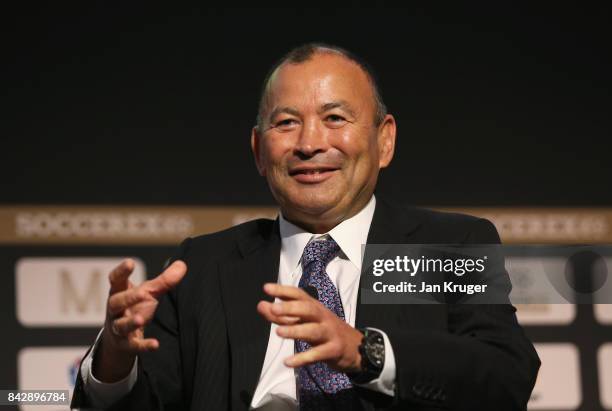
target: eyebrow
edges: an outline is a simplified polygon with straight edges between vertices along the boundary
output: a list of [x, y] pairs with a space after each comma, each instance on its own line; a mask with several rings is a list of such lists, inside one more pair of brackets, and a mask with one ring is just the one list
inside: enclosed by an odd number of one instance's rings
[[278, 115], [282, 113], [286, 113], [298, 117], [300, 116], [300, 112], [296, 109], [292, 107], [277, 107], [270, 113], [269, 117], [269, 121], [271, 121]]
[[[343, 100], [339, 100], [323, 104], [317, 111], [319, 114], [331, 110], [335, 108], [339, 108], [344, 110], [350, 115], [354, 117], [356, 116], [355, 110], [351, 106], [347, 101]], [[285, 107], [277, 107], [271, 112], [269, 116], [269, 120], [271, 121], [278, 115], [282, 113], [286, 113], [298, 117], [302, 114], [296, 108], [287, 106]]]
[[335, 108], [339, 108], [344, 110], [350, 115], [354, 117], [356, 116], [355, 110], [352, 107], [347, 101], [343, 100], [337, 100], [339, 101], [335, 101], [324, 104], [317, 112], [322, 113], [331, 110]]

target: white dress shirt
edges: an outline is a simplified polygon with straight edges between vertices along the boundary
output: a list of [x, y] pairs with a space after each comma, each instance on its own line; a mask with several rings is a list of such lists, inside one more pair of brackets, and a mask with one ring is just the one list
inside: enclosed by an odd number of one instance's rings
[[[339, 292], [347, 322], [354, 327], [362, 259], [362, 245], [366, 244], [376, 202], [374, 195], [369, 202], [358, 214], [342, 222], [327, 233], [317, 235], [307, 232], [279, 216], [281, 243], [281, 248], [278, 280], [279, 284], [297, 286], [302, 274], [301, 259], [304, 248], [310, 241], [329, 236], [334, 239], [340, 248], [340, 253], [328, 265], [326, 271]], [[297, 410], [296, 395], [296, 371], [284, 365], [283, 360], [294, 354], [294, 340], [282, 338], [276, 334], [277, 324], [272, 325], [262, 371], [251, 404], [251, 409], [262, 411], [293, 411]], [[85, 390], [94, 407], [105, 408], [128, 393], [136, 382], [137, 374], [137, 364], [135, 363], [130, 374], [123, 380], [109, 384], [101, 382], [94, 377], [91, 370], [93, 355], [97, 347], [100, 333], [93, 348], [83, 362], [81, 368]], [[396, 367], [393, 351], [387, 335], [381, 330], [376, 330], [383, 334], [385, 346], [385, 359], [383, 369], [379, 378], [361, 386], [393, 396], [394, 390]]]

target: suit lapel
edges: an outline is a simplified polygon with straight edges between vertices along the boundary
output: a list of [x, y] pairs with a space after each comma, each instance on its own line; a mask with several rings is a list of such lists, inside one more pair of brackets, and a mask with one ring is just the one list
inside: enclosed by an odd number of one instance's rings
[[[382, 200], [377, 200], [376, 207], [368, 235], [367, 244], [403, 244], [410, 243], [412, 237], [418, 230], [420, 222], [414, 215], [403, 209], [399, 209], [394, 207]], [[392, 312], [401, 310], [401, 306], [395, 305], [385, 305], [383, 306], [361, 303], [361, 285], [358, 292], [358, 298], [355, 323], [358, 328], [365, 327], [372, 324], [385, 324], [395, 318]], [[364, 266], [361, 271], [365, 271], [368, 268]]]
[[233, 410], [247, 410], [250, 404], [262, 369], [270, 333], [271, 325], [257, 313], [256, 306], [260, 300], [273, 300], [264, 293], [262, 287], [265, 282], [277, 282], [280, 256], [280, 239], [277, 220], [268, 227], [263, 229], [256, 238], [248, 238], [237, 245], [243, 258], [224, 264], [219, 268], [221, 289], [226, 315], [231, 356], [231, 398]]
[[[382, 200], [377, 198], [377, 202], [366, 244], [398, 244], [409, 243], [412, 235], [417, 231], [420, 224], [418, 219], [404, 210], [398, 210]], [[384, 331], [392, 327], [401, 326], [404, 308], [399, 305], [384, 305], [362, 304], [361, 299], [361, 283], [360, 283], [357, 300], [355, 327], [360, 328], [373, 326]], [[365, 397], [361, 397], [361, 404], [364, 410], [370, 411], [374, 410], [374, 406]], [[365, 259], [362, 273], [367, 270]], [[386, 401], [389, 397], [379, 394]]]

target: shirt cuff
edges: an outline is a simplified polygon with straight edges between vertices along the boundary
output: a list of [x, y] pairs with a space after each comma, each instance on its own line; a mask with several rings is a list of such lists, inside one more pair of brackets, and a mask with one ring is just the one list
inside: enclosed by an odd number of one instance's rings
[[84, 390], [90, 401], [93, 408], [107, 408], [119, 400], [130, 392], [135, 384], [137, 379], [137, 366], [138, 358], [136, 357], [134, 364], [129, 374], [122, 380], [112, 383], [104, 383], [95, 378], [92, 372], [92, 361], [99, 344], [103, 329], [99, 333], [93, 346], [89, 353], [82, 362], [80, 369], [83, 382]]
[[393, 350], [388, 337], [384, 331], [370, 327], [366, 327], [369, 329], [381, 333], [384, 339], [385, 357], [382, 371], [379, 377], [365, 384], [355, 384], [355, 385], [383, 393], [390, 396], [394, 396], [394, 392], [396, 375], [396, 364]]

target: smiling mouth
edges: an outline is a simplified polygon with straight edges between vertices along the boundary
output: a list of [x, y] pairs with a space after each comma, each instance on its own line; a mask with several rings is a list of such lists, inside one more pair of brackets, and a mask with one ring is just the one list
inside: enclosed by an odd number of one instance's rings
[[318, 169], [309, 169], [295, 170], [288, 173], [292, 176], [300, 174], [308, 174], [306, 175], [313, 174], [318, 174], [337, 170], [333, 168], [322, 168]]
[[334, 173], [340, 169], [328, 167], [323, 167], [325, 168], [299, 169], [293, 170], [289, 172], [289, 175], [299, 182], [309, 184], [319, 183], [324, 181], [331, 177]]

